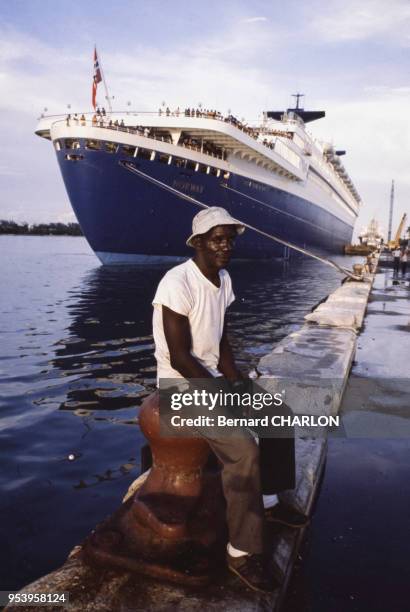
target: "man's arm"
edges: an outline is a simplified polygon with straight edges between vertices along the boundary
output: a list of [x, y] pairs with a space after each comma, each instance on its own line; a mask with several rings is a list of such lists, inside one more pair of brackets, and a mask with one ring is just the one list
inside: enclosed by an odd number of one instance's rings
[[178, 313], [163, 305], [162, 308], [162, 315], [164, 332], [170, 354], [170, 361], [172, 368], [176, 370], [185, 378], [212, 378], [210, 372], [199, 363], [191, 353], [191, 335], [189, 321], [187, 317]]
[[218, 370], [231, 382], [243, 379], [244, 377], [236, 366], [231, 346], [230, 345], [227, 333], [227, 327], [226, 316], [224, 322], [224, 327], [222, 337], [220, 343], [220, 356], [218, 366]]

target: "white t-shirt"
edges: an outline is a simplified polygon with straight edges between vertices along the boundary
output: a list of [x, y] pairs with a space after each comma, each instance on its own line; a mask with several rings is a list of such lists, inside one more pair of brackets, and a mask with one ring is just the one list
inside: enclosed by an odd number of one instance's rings
[[155, 355], [157, 362], [157, 379], [164, 378], [182, 378], [181, 374], [171, 367], [169, 350], [164, 333], [162, 317], [162, 305], [166, 306], [175, 312], [188, 317], [190, 325], [192, 342], [191, 354], [214, 376], [220, 376], [217, 366], [219, 362], [219, 347], [223, 331], [224, 320], [226, 309], [235, 299], [232, 288], [231, 278], [226, 270], [219, 271], [220, 287], [216, 287], [210, 280], [205, 277], [192, 259], [168, 271], [159, 283], [155, 296], [152, 303], [154, 307], [153, 318], [153, 332], [155, 344]]

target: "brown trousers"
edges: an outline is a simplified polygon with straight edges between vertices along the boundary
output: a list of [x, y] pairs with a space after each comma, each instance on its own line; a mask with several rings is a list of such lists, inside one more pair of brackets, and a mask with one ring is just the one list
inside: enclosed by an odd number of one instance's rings
[[252, 554], [259, 554], [263, 552], [264, 532], [264, 515], [262, 494], [273, 494], [295, 487], [295, 465], [294, 442], [293, 437], [273, 438], [261, 438], [258, 445], [253, 435], [247, 429], [241, 430], [241, 436], [225, 436], [209, 427], [196, 427], [189, 430], [206, 440], [214, 454], [222, 465], [221, 480], [227, 509], [226, 514], [230, 543], [236, 548]]

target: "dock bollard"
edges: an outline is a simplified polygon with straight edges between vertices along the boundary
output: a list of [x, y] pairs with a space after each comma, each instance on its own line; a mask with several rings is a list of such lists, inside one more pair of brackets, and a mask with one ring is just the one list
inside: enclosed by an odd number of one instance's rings
[[365, 270], [365, 266], [362, 264], [355, 263], [357, 264], [353, 264], [352, 269], [353, 269], [353, 273], [359, 277], [363, 277]]
[[119, 568], [174, 582], [199, 586], [209, 583], [217, 567], [223, 562], [227, 537], [225, 518], [225, 507], [219, 470], [205, 468], [211, 450], [203, 438], [169, 438], [160, 436], [159, 404], [158, 391], [145, 398], [139, 414], [140, 427], [151, 447], [153, 465], [144, 483], [112, 516], [98, 526], [83, 544], [84, 560], [90, 564], [110, 568]]

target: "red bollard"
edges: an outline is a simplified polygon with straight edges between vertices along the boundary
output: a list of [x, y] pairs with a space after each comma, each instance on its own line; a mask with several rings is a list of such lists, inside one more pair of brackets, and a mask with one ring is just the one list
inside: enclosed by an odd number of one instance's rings
[[113, 515], [97, 527], [85, 542], [83, 548], [85, 560], [106, 567], [115, 567], [185, 584], [204, 585], [211, 580], [212, 574], [224, 558], [227, 535], [225, 520], [225, 508], [219, 472], [206, 469], [210, 448], [203, 438], [173, 438], [160, 436], [159, 403], [159, 394], [157, 391], [144, 400], [139, 417], [140, 426], [151, 447], [153, 465], [144, 483], [128, 501]]

